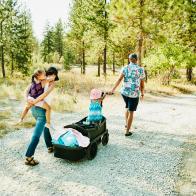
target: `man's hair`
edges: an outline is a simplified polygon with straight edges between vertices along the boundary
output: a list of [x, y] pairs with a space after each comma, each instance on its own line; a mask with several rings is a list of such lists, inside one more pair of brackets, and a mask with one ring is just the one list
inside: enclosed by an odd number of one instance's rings
[[129, 55], [130, 60], [132, 57], [132, 59], [136, 59], [137, 60], [138, 59], [137, 54], [133, 53]]

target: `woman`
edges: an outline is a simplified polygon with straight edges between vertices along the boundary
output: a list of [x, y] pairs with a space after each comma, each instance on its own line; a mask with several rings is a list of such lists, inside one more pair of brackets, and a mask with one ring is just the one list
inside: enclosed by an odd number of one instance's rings
[[133, 115], [135, 110], [136, 112], [139, 99], [140, 93], [143, 100], [144, 94], [144, 84], [145, 74], [144, 69], [140, 67], [137, 63], [137, 55], [135, 54], [130, 54], [129, 57], [129, 61], [130, 63], [126, 66], [122, 68], [120, 76], [112, 90], [111, 89], [110, 94], [113, 94], [115, 90], [121, 82], [123, 79], [124, 81], [123, 85], [121, 89], [121, 94], [124, 100], [125, 104], [126, 111], [125, 112], [125, 127], [126, 131], [125, 136], [129, 136], [133, 134], [130, 131], [133, 119]]
[[[50, 132], [48, 128], [46, 126], [45, 128], [46, 120], [46, 111], [42, 108], [37, 106], [33, 106], [31, 109], [33, 117], [36, 119], [36, 123], [35, 127], [30, 144], [29, 145], [26, 153], [26, 157], [25, 164], [27, 165], [34, 166], [40, 163], [36, 160], [35, 160], [33, 156], [35, 152], [35, 150], [39, 142], [39, 139], [43, 131], [44, 131], [44, 137], [47, 148], [49, 153], [53, 152], [53, 146], [51, 140], [52, 140]], [[56, 68], [55, 67], [51, 67], [47, 70], [46, 75], [46, 76], [50, 76], [50, 78], [53, 78], [53, 83], [52, 81], [50, 85], [47, 90], [47, 91], [40, 95], [39, 97], [32, 101], [29, 101], [29, 104], [34, 105], [42, 100], [48, 96], [54, 88], [55, 86], [55, 81], [59, 80], [58, 76], [58, 72]]]

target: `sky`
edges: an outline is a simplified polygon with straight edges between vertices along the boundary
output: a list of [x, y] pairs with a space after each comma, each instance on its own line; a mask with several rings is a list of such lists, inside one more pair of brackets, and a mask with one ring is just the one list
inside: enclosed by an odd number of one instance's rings
[[19, 0], [19, 2], [21, 2], [25, 4], [26, 6], [30, 11], [33, 24], [33, 28], [34, 34], [40, 41], [43, 37], [43, 32], [47, 22], [48, 21], [50, 25], [54, 25], [58, 20], [60, 17], [65, 23], [69, 21], [68, 20], [70, 8], [70, 3], [71, 5], [72, 0]]

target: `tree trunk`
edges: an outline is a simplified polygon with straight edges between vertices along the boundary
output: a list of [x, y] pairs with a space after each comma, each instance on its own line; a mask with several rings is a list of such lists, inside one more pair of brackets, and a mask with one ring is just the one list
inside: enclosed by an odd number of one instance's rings
[[192, 81], [192, 67], [187, 67], [186, 69], [186, 73], [187, 81]]
[[171, 81], [173, 73], [174, 73], [175, 66], [172, 66], [169, 70], [169, 72], [168, 70], [162, 80], [162, 84], [165, 85], [169, 85]]
[[[4, 55], [4, 47], [2, 42], [1, 49], [1, 60], [2, 74], [4, 79], [6, 77], [5, 72], [5, 68]], [[0, 24], [1, 36], [1, 41], [3, 38], [3, 32], [2, 21]]]
[[101, 62], [100, 61], [100, 57], [98, 57], [98, 77], [100, 77], [100, 66]]
[[11, 53], [11, 74], [13, 77], [14, 69], [14, 55], [12, 51]]
[[[107, 61], [107, 46], [105, 42], [104, 53], [104, 58], [103, 67], [103, 71], [104, 75], [108, 74], [106, 73], [107, 65], [106, 67]], [[106, 43], [106, 40], [105, 41]]]
[[115, 52], [113, 52], [113, 66], [112, 69], [114, 75], [115, 73]]
[[83, 40], [82, 45], [82, 74], [85, 74], [86, 70], [85, 64], [86, 66], [85, 59], [85, 44]]
[[143, 32], [144, 34], [143, 25], [143, 13], [144, 1], [146, 0], [141, 0], [139, 1], [140, 7], [140, 13], [139, 24], [140, 32], [138, 40], [138, 63], [141, 67], [142, 61], [142, 57], [143, 41]]
[[138, 41], [138, 63], [141, 67], [142, 60], [142, 56], [141, 58], [142, 54], [142, 50], [143, 40], [142, 35], [140, 35]]
[[47, 43], [48, 41], [47, 50], [47, 63], [49, 63], [49, 58], [50, 48], [49, 47], [50, 43], [49, 36], [48, 34]]
[[148, 80], [148, 73], [145, 67], [145, 81], [147, 84]]
[[[107, 27], [105, 24], [104, 31], [104, 42], [105, 44], [103, 54], [104, 52], [104, 57], [103, 68], [103, 72], [106, 77], [107, 72], [106, 74], [107, 66]], [[105, 19], [105, 23], [107, 19], [107, 15], [106, 8], [104, 14]], [[105, 0], [105, 8], [106, 6], [107, 1]]]
[[81, 58], [78, 60], [80, 60], [81, 70], [81, 75], [83, 72], [83, 63]]
[[6, 77], [5, 72], [5, 68], [4, 55], [4, 48], [2, 44], [1, 49], [1, 59], [2, 69], [2, 73], [4, 79]]

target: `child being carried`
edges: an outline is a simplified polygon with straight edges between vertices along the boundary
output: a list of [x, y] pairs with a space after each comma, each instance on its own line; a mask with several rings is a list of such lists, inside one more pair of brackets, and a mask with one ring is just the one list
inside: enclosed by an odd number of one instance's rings
[[[28, 89], [27, 90], [26, 94], [27, 102], [26, 106], [23, 111], [19, 122], [22, 122], [27, 114], [29, 110], [32, 106], [32, 104], [36, 106], [40, 107], [46, 110], [46, 127], [51, 128], [50, 125], [51, 107], [49, 104], [47, 98], [49, 97], [45, 97], [45, 99], [38, 102], [39, 103], [34, 103], [35, 99], [37, 98], [49, 89], [50, 86], [54, 86], [54, 82], [59, 79], [58, 78], [57, 73], [58, 73], [55, 69], [55, 75], [54, 73], [50, 73], [50, 69], [46, 74], [44, 70], [38, 70], [33, 74], [32, 78], [32, 82]], [[52, 88], [48, 91], [50, 91], [54, 88]]]

